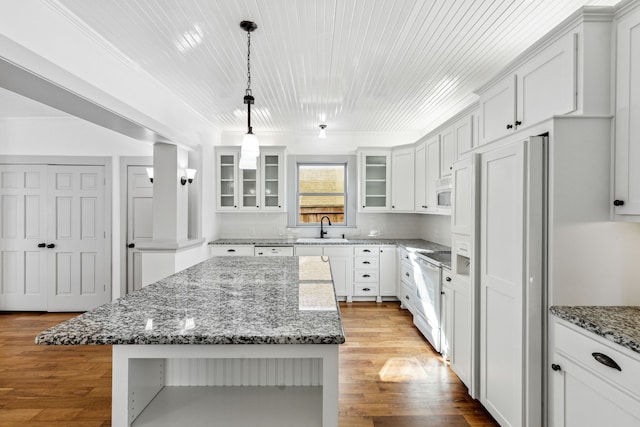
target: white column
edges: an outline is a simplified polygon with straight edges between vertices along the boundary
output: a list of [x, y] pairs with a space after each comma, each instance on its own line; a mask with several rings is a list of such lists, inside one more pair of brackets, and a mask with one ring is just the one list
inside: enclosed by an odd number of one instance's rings
[[181, 185], [180, 178], [186, 175], [185, 170], [187, 168], [188, 156], [186, 151], [174, 145], [163, 143], [155, 143], [153, 151], [154, 176], [153, 191], [153, 242], [179, 242], [187, 240], [188, 236], [188, 185]]

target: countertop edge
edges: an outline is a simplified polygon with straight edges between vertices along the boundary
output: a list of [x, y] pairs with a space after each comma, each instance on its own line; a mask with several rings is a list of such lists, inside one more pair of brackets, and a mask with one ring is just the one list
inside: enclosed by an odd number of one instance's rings
[[[640, 315], [640, 307], [632, 306], [552, 306], [548, 309], [552, 315], [569, 323], [594, 334], [611, 342], [634, 352], [640, 354], [640, 334], [640, 329], [630, 327], [628, 322], [618, 319], [614, 321], [610, 320], [637, 311]], [[599, 317], [608, 314], [608, 320], [600, 320]], [[619, 324], [624, 322], [624, 326]]]

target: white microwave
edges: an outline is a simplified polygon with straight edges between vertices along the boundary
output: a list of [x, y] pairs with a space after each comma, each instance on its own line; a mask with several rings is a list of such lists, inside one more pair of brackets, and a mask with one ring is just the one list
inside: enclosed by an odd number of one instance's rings
[[443, 178], [436, 181], [436, 190], [437, 208], [442, 209], [446, 209], [451, 208], [452, 184], [451, 176], [446, 178]]

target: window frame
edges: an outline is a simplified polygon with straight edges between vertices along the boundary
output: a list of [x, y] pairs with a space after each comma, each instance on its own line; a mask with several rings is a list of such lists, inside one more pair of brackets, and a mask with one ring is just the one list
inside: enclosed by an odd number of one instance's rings
[[[292, 228], [320, 228], [320, 223], [300, 223], [299, 188], [299, 165], [345, 165], [344, 214], [344, 223], [331, 227], [344, 228], [351, 228], [356, 227], [357, 195], [357, 159], [355, 155], [289, 155], [287, 163], [288, 171], [288, 176], [294, 177], [287, 182], [288, 192], [287, 190], [288, 206], [292, 209], [288, 209], [287, 216], [287, 227]], [[313, 193], [317, 195], [329, 194], [327, 195], [343, 194], [341, 193]]]

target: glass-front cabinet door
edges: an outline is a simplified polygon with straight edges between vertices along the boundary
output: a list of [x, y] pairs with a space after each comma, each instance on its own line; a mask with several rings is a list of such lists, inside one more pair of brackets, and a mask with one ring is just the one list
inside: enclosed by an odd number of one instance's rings
[[216, 156], [217, 165], [216, 169], [217, 175], [217, 183], [216, 187], [217, 191], [217, 209], [222, 211], [227, 210], [234, 210], [238, 209], [238, 193], [237, 178], [238, 170], [237, 166], [239, 153], [235, 152], [218, 152]]
[[285, 211], [285, 196], [284, 192], [285, 184], [285, 154], [283, 147], [261, 147], [261, 152], [257, 164], [257, 169], [253, 170], [247, 169], [239, 169], [240, 147], [221, 147], [216, 150], [216, 189], [217, 211]]
[[390, 152], [386, 151], [362, 151], [360, 154], [360, 165], [361, 169], [360, 176], [360, 202], [359, 210], [364, 211], [390, 211]]
[[284, 158], [283, 149], [271, 151], [266, 149], [261, 151], [261, 157], [260, 161], [262, 176], [262, 210], [284, 211]]
[[257, 169], [239, 169], [239, 173], [241, 177], [241, 209], [246, 210], [257, 210], [261, 208], [258, 191], [259, 175], [259, 164]]

